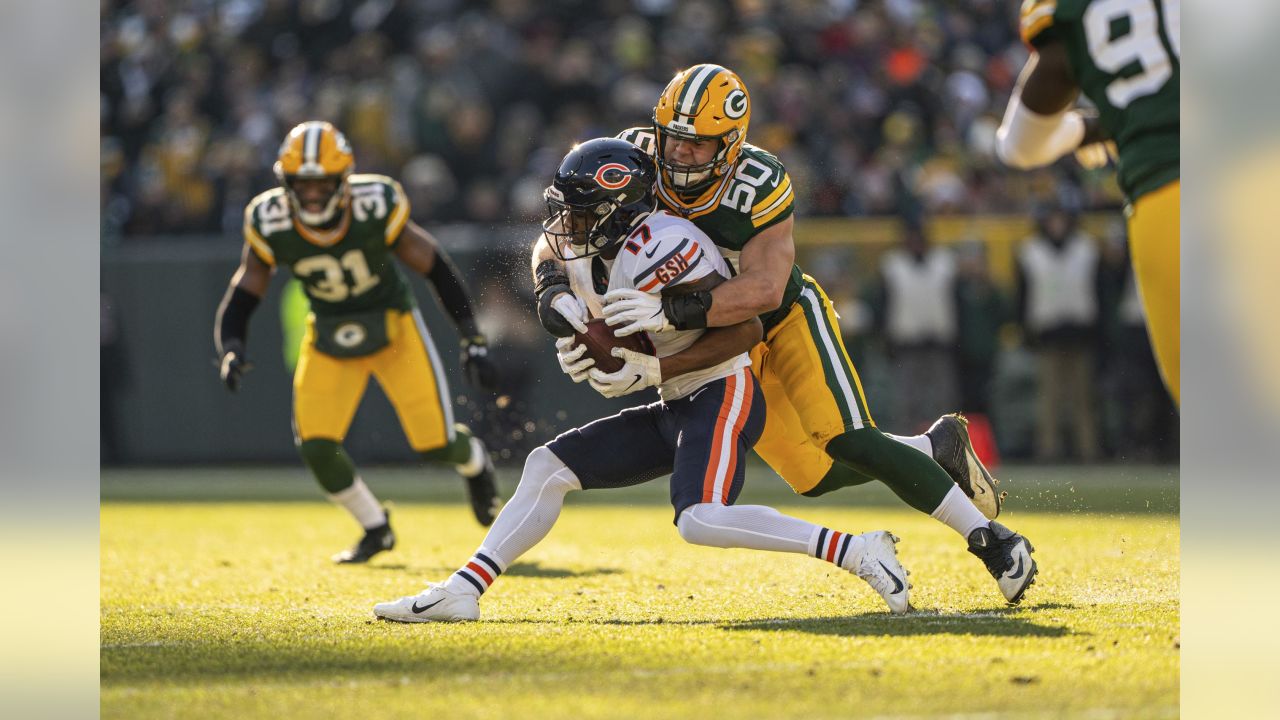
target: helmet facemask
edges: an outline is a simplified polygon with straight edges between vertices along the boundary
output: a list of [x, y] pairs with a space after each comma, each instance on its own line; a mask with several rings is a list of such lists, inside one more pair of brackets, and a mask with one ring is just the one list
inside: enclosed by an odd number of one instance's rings
[[[693, 192], [703, 189], [724, 175], [729, 169], [728, 157], [739, 136], [738, 130], [734, 129], [717, 136], [709, 136], [678, 130], [659, 124], [655, 118], [654, 125], [657, 141], [656, 163], [672, 188], [680, 192]], [[685, 164], [668, 157], [666, 147], [668, 138], [690, 141], [713, 140], [719, 146], [710, 161], [694, 165]]]
[[[621, 237], [609, 237], [616, 223], [612, 222], [620, 205], [613, 201], [604, 201], [589, 205], [572, 205], [557, 197], [562, 194], [552, 186], [543, 193], [547, 206], [547, 215], [543, 223], [543, 231], [551, 242], [554, 253], [563, 261], [607, 253], [621, 242]], [[567, 257], [563, 251], [566, 246], [572, 251], [572, 257]]]
[[[346, 206], [349, 192], [348, 181], [349, 171], [336, 175], [317, 173], [307, 173], [305, 166], [299, 173], [287, 175], [279, 173], [279, 181], [286, 191], [288, 199], [300, 221], [309, 226], [321, 227], [333, 222], [342, 208]], [[312, 211], [306, 209], [303, 199], [298, 190], [298, 182], [329, 181], [334, 185], [320, 211]]]

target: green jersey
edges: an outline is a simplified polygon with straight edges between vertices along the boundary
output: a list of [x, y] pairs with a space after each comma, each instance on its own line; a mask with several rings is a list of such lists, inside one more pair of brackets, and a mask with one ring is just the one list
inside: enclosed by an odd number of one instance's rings
[[[733, 174], [715, 183], [693, 199], [686, 198], [667, 186], [660, 172], [657, 190], [659, 206], [691, 221], [714, 241], [736, 275], [739, 270], [739, 257], [744, 246], [758, 233], [792, 215], [794, 208], [794, 195], [790, 179], [783, 166], [775, 156], [755, 146], [744, 143]], [[785, 317], [802, 290], [802, 271], [793, 264], [780, 307], [759, 316], [767, 331]], [[635, 144], [652, 155], [657, 154], [653, 128], [637, 127], [623, 131], [617, 137]]]
[[323, 230], [306, 226], [295, 219], [283, 188], [274, 188], [255, 197], [245, 209], [244, 232], [246, 241], [256, 257], [270, 266], [284, 265], [300, 280], [316, 316], [336, 316], [380, 310], [411, 310], [415, 305], [408, 283], [394, 260], [394, 248], [409, 217], [409, 203], [399, 183], [385, 175], [357, 174], [349, 177], [351, 203], [336, 228]]
[[1118, 182], [1130, 201], [1179, 178], [1180, 0], [1024, 0], [1021, 13], [1021, 36], [1032, 48], [1056, 41], [1064, 44], [1077, 85], [1098, 109], [1100, 122], [1119, 149]]

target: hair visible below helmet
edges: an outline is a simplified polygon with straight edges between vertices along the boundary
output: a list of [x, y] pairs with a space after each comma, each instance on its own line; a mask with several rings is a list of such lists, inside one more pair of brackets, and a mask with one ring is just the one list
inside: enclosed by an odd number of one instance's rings
[[638, 219], [656, 208], [654, 187], [658, 174], [653, 159], [636, 145], [620, 139], [597, 138], [575, 146], [562, 160], [551, 183], [543, 193], [548, 208], [543, 228], [557, 256], [563, 260], [575, 259], [565, 255], [563, 249], [567, 244], [575, 258], [615, 252]]
[[[750, 99], [746, 87], [736, 73], [721, 66], [712, 64], [700, 64], [678, 72], [661, 94], [654, 109], [653, 120], [656, 135], [657, 161], [667, 184], [679, 191], [696, 191], [730, 173], [738, 159], [745, 140], [750, 118]], [[695, 165], [683, 165], [666, 156], [667, 137], [690, 140], [713, 139], [719, 142], [716, 153], [710, 162]]]
[[[321, 226], [331, 222], [340, 210], [349, 204], [348, 176], [354, 171], [354, 156], [346, 137], [330, 123], [323, 121], [306, 121], [296, 126], [288, 133], [281, 146], [273, 169], [280, 184], [286, 191], [290, 203], [297, 217], [306, 225]], [[332, 179], [336, 181], [335, 189], [320, 212], [308, 212], [302, 206], [292, 184], [297, 181], [308, 179]]]

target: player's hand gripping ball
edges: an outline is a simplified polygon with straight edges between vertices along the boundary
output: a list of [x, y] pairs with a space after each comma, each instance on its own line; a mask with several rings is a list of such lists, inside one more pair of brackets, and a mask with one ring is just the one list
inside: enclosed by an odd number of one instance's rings
[[575, 333], [575, 342], [587, 346], [586, 355], [595, 360], [594, 367], [606, 373], [615, 373], [625, 365], [624, 360], [612, 355], [613, 348], [618, 347], [653, 356], [656, 352], [646, 333], [637, 333], [621, 337], [615, 336], [612, 328], [601, 318], [596, 318], [586, 322], [586, 331]]

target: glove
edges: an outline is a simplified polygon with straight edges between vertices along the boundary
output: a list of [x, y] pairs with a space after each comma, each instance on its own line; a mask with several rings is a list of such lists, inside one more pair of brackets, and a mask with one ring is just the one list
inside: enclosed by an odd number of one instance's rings
[[625, 364], [620, 370], [614, 373], [606, 373], [594, 367], [587, 372], [590, 385], [604, 397], [613, 398], [620, 397], [662, 383], [660, 361], [657, 357], [619, 347], [612, 350], [613, 356], [624, 360]]
[[588, 357], [582, 358], [587, 349], [586, 345], [578, 344], [574, 337], [565, 337], [557, 340], [555, 344], [557, 349], [557, 357], [562, 371], [570, 377], [576, 384], [588, 380], [588, 372], [595, 364], [595, 359]]
[[615, 336], [621, 337], [643, 331], [657, 333], [673, 329], [673, 325], [665, 314], [660, 297], [632, 289], [616, 289], [604, 295], [603, 313], [607, 324], [614, 329]]
[[570, 291], [567, 284], [550, 288], [539, 297], [537, 310], [539, 320], [545, 329], [556, 337], [571, 337], [574, 332], [585, 332], [589, 313], [585, 302]]
[[496, 366], [488, 355], [487, 339], [482, 335], [476, 335], [462, 339], [462, 356], [461, 361], [469, 382], [474, 388], [492, 391], [496, 389], [499, 374]]
[[236, 392], [239, 388], [241, 377], [246, 373], [253, 369], [253, 364], [245, 360], [243, 356], [243, 350], [237, 349], [230, 349], [224, 353], [219, 364], [219, 375], [221, 380], [230, 392]]
[[1090, 170], [1099, 169], [1105, 167], [1111, 162], [1115, 162], [1118, 157], [1118, 150], [1116, 145], [1112, 140], [1084, 145], [1077, 149], [1074, 154], [1077, 161], [1083, 168]]

